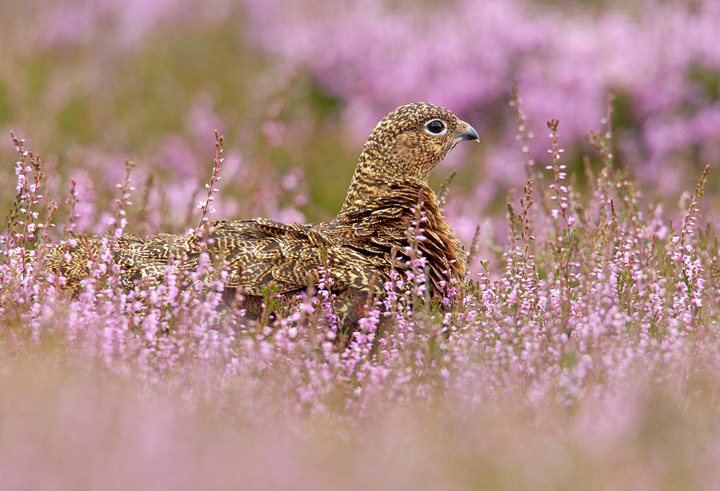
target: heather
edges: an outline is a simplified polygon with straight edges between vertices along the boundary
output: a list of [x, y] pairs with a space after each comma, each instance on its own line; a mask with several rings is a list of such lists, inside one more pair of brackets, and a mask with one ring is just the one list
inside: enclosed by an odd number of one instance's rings
[[[223, 276], [209, 274], [224, 264], [209, 256], [197, 271], [177, 275], [170, 268], [164, 286], [121, 292], [109, 248], [91, 261], [92, 276], [76, 299], [57, 289], [63, 278], [39, 268], [50, 222], [42, 208], [42, 161], [15, 138], [18, 154], [16, 200], [10, 211], [5, 243], [2, 290], [5, 442], [3, 476], [22, 485], [89, 482], [101, 487], [137, 485], [122, 474], [139, 463], [151, 482], [191, 487], [237, 480], [251, 487], [266, 484], [257, 467], [285, 486], [338, 487], [348, 469], [335, 473], [335, 452], [347, 455], [350, 472], [366, 473], [359, 461], [388, 473], [377, 485], [398, 486], [529, 486], [541, 474], [548, 487], [587, 484], [595, 473], [605, 475], [603, 487], [626, 473], [644, 485], [709, 478], [716, 424], [718, 288], [717, 243], [711, 231], [698, 225], [699, 205], [708, 174], [706, 168], [679, 224], [667, 222], [659, 204], [644, 204], [634, 184], [612, 166], [606, 131], [589, 135], [605, 164], [596, 177], [588, 168], [588, 191], [580, 195], [569, 182], [558, 141], [558, 123], [550, 121], [549, 157], [542, 172], [527, 164], [531, 177], [545, 172], [546, 188], [534, 190], [529, 179], [517, 204], [508, 203], [508, 240], [497, 256], [499, 272], [490, 272], [490, 259], [481, 260], [485, 270], [463, 284], [448, 285], [444, 313], [425, 299], [422, 258], [408, 250], [413, 269], [393, 282], [413, 284], [406, 294], [377, 299], [347, 346], [337, 343], [326, 277], [285, 317], [271, 316], [272, 292], [268, 292], [267, 313], [260, 322], [244, 323], [240, 314], [216, 316]], [[133, 190], [131, 164], [118, 186], [113, 235], [122, 235]], [[212, 182], [222, 170], [222, 139], [218, 138]], [[422, 241], [422, 212], [407, 232]], [[94, 462], [79, 474], [64, 471], [76, 461]], [[376, 330], [380, 316], [392, 318], [393, 327], [379, 334]], [[407, 475], [399, 479], [387, 461], [397, 459]], [[117, 474], [111, 482], [94, 467], [110, 466]], [[72, 219], [65, 227], [65, 241], [75, 241]], [[197, 207], [200, 220], [211, 208], [209, 199]], [[239, 460], [239, 467], [218, 465], [229, 457]], [[38, 475], [29, 469], [40, 464], [51, 466]], [[619, 460], [616, 452], [628, 452], [630, 461]], [[147, 463], [162, 459], [159, 469]]]
[[[173, 2], [111, 3], [81, 1], [8, 7], [0, 34], [0, 127], [6, 128], [2, 143], [5, 222], [0, 247], [0, 479], [7, 488], [114, 489], [196, 488], [361, 489], [713, 489], [717, 480], [720, 368], [717, 334], [720, 275], [717, 239], [717, 159], [717, 46], [712, 41], [719, 14], [713, 2], [643, 2], [560, 8], [534, 2], [351, 2], [334, 4], [289, 2], [214, 3], [212, 9]], [[446, 213], [473, 259], [468, 281], [448, 285], [443, 307], [426, 298], [422, 256], [407, 250], [412, 273], [392, 278], [404, 293], [371, 300], [367, 316], [346, 346], [340, 343], [330, 303], [329, 275], [307, 292], [287, 316], [273, 317], [271, 290], [261, 322], [244, 322], [239, 314], [217, 316], [223, 288], [223, 259], [207, 256], [197, 271], [168, 275], [163, 286], [122, 293], [109, 248], [89, 262], [93, 275], [76, 298], [61, 290], [63, 279], [42, 267], [45, 244], [78, 242], [84, 233], [126, 234], [187, 231], [211, 219], [263, 216], [286, 221], [322, 220], [338, 211], [363, 139], [384, 111], [415, 98], [444, 104], [483, 131], [483, 142], [434, 171]], [[408, 225], [409, 237], [422, 242], [423, 215]], [[382, 318], [393, 326], [379, 333]]]
[[[145, 231], [181, 230], [191, 225], [186, 213], [203, 178], [203, 158], [212, 146], [212, 131], [219, 128], [232, 144], [226, 168], [238, 177], [217, 207], [223, 215], [319, 220], [333, 216], [344, 198], [345, 186], [326, 186], [327, 181], [349, 181], [357, 148], [381, 116], [403, 103], [424, 100], [447, 106], [480, 129], [484, 142], [466, 158], [483, 165], [460, 165], [460, 185], [447, 206], [464, 241], [471, 241], [479, 212], [502, 213], [507, 190], [522, 187], [524, 177], [518, 165], [514, 114], [507, 106], [514, 80], [521, 87], [529, 125], [536, 132], [552, 117], [562, 121], [569, 166], [581, 172], [581, 157], [589, 152], [583, 136], [604, 117], [606, 94], [616, 94], [614, 154], [618, 165], [631, 169], [633, 177], [676, 200], [719, 155], [718, 114], [720, 55], [715, 33], [720, 29], [720, 11], [716, 1], [559, 2], [466, 0], [436, 3], [375, 0], [336, 2], [283, 0], [203, 3], [166, 1], [119, 3], [96, 0], [71, 0], [49, 4], [40, 0], [7, 5], [0, 29], [0, 128], [5, 135], [11, 129], [38, 141], [36, 149], [57, 167], [48, 183], [56, 196], [66, 193], [71, 176], [77, 179], [86, 199], [80, 227], [98, 232], [105, 227], [108, 190], [120, 179], [124, 159], [143, 160], [135, 178], [138, 184], [152, 178]], [[534, 159], [544, 152], [545, 143], [534, 137], [527, 143]], [[14, 179], [7, 168], [1, 177], [7, 187]], [[6, 139], [1, 151], [7, 159], [12, 150]], [[275, 173], [257, 172], [258, 165], [270, 167]]]

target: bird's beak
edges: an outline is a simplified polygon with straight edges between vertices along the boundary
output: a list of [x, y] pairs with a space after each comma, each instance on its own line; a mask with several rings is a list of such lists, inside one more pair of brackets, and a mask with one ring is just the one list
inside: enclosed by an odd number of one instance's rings
[[455, 138], [455, 143], [460, 141], [479, 140], [479, 136], [476, 130], [472, 126], [462, 120], [461, 123], [465, 125], [464, 131], [458, 134]]

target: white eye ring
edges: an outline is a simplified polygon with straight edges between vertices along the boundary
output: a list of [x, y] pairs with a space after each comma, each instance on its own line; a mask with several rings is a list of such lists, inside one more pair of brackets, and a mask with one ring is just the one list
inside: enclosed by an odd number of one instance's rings
[[445, 122], [441, 120], [436, 118], [429, 121], [424, 125], [425, 132], [429, 134], [434, 136], [438, 136], [444, 134], [447, 130], [447, 126]]

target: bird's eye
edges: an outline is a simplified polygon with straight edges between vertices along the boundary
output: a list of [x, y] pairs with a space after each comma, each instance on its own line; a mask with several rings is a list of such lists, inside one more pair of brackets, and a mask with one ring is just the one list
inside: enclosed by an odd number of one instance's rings
[[425, 128], [426, 132], [434, 135], [438, 135], [444, 133], [447, 129], [446, 125], [442, 120], [438, 119], [434, 119], [425, 124]]

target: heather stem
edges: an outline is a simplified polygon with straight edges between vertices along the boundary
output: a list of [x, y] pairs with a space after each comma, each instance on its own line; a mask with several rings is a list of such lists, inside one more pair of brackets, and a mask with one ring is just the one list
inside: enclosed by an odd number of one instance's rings
[[198, 207], [202, 212], [198, 227], [202, 227], [203, 223], [209, 220], [206, 215], [215, 213], [215, 209], [211, 204], [214, 200], [213, 193], [220, 191], [214, 185], [223, 178], [218, 174], [221, 169], [221, 165], [224, 160], [221, 156], [223, 152], [223, 145], [224, 137], [220, 135], [216, 129], [215, 131], [215, 139], [216, 155], [213, 161], [213, 168], [210, 183], [205, 185], [207, 192], [206, 200], [199, 202]]

